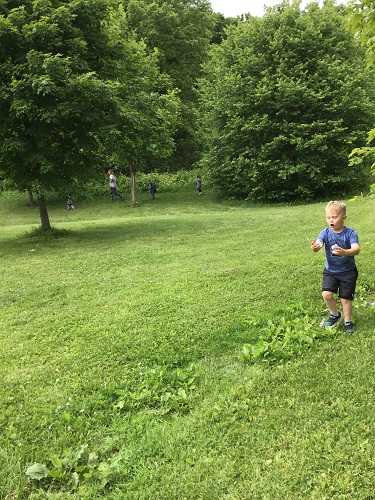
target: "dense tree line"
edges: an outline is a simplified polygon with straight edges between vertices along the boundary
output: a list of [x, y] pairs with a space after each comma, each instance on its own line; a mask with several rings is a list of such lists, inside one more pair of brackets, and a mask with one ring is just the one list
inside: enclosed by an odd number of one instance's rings
[[[349, 25], [355, 37], [365, 49], [369, 68], [374, 65], [375, 61], [375, 0], [367, 0], [362, 2], [352, 1], [349, 4], [349, 12], [348, 17]], [[370, 158], [372, 162], [372, 171], [375, 176], [375, 128], [373, 127], [368, 134], [366, 146], [362, 147], [356, 147], [352, 152], [350, 156], [352, 165], [362, 166], [364, 160]], [[375, 182], [371, 187], [371, 192], [375, 195]]]
[[0, 172], [18, 188], [37, 193], [43, 227], [50, 227], [43, 194], [49, 189], [65, 192], [102, 174], [105, 167], [116, 167], [131, 174], [135, 202], [135, 171], [168, 171], [202, 166], [209, 172], [219, 191], [225, 194], [248, 198], [289, 201], [343, 193], [366, 186], [366, 166], [348, 163], [348, 152], [365, 144], [366, 132], [374, 121], [373, 76], [370, 69], [366, 69], [363, 50], [345, 25], [345, 9], [327, 1], [322, 9], [313, 2], [301, 13], [298, 0], [290, 5], [285, 2], [269, 10], [261, 19], [249, 16], [233, 19], [212, 12], [209, 0], [43, 0], [0, 0]]
[[[175, 136], [176, 149], [169, 162], [163, 161], [162, 168], [177, 170], [183, 168], [190, 168], [200, 157], [200, 137], [196, 127], [197, 115], [197, 79], [202, 73], [202, 63], [207, 59], [210, 42], [215, 24], [215, 20], [208, 0], [125, 0], [128, 26], [136, 36], [137, 40], [143, 40], [150, 50], [157, 50], [159, 67], [162, 74], [167, 74], [171, 79], [174, 87], [178, 89], [181, 103], [181, 111]], [[150, 168], [160, 168], [156, 158]]]
[[365, 131], [374, 118], [374, 95], [373, 74], [365, 69], [363, 53], [346, 28], [343, 9], [327, 2], [322, 9], [313, 3], [302, 13], [298, 4], [277, 6], [263, 18], [251, 18], [231, 29], [226, 40], [213, 50], [211, 58], [207, 63], [206, 76], [201, 82], [203, 111], [202, 116], [208, 148], [201, 163], [210, 170], [217, 187], [221, 192], [240, 197], [272, 201], [286, 201], [336, 196], [366, 188], [369, 173], [363, 168], [348, 164], [348, 156], [354, 145], [362, 145], [365, 141]]

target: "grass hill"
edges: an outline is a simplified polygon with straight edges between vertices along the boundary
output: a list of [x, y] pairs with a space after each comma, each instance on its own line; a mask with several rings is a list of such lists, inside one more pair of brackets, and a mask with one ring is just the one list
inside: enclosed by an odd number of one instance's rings
[[374, 438], [375, 365], [373, 361], [375, 303], [374, 199], [349, 200], [347, 225], [355, 228], [360, 235], [361, 253], [356, 259], [360, 274], [354, 312], [355, 334], [349, 337], [340, 329], [329, 332], [318, 327], [325, 310], [319, 289], [325, 254], [311, 252], [309, 243], [325, 225], [325, 203], [294, 206], [257, 206], [219, 201], [208, 191], [199, 197], [194, 188], [171, 193], [159, 190], [153, 202], [148, 193], [141, 193], [136, 208], [126, 201], [103, 198], [87, 203], [77, 203], [75, 211], [66, 211], [65, 200], [48, 200], [51, 223], [60, 233], [47, 237], [32, 229], [39, 225], [38, 209], [26, 207], [26, 196], [6, 192], [0, 194], [0, 254], [2, 266], [0, 324], [0, 498], [9, 499], [201, 499], [375, 499]]

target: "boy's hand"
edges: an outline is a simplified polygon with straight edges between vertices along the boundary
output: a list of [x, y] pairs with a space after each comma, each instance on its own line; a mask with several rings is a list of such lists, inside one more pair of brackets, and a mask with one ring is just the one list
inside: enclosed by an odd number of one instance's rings
[[311, 248], [314, 252], [318, 252], [322, 247], [323, 246], [323, 242], [320, 240], [313, 240], [311, 243]]
[[359, 244], [352, 244], [351, 248], [349, 249], [345, 249], [337, 245], [336, 244], [332, 250], [332, 254], [338, 256], [354, 256], [358, 254], [360, 250], [360, 248]]

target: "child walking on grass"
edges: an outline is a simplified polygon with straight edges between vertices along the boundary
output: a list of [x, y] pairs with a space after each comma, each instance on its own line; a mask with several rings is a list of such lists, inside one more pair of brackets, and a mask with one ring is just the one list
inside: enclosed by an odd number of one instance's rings
[[111, 199], [113, 202], [114, 196], [118, 196], [122, 199], [124, 199], [124, 198], [121, 193], [117, 192], [116, 188], [117, 184], [116, 178], [112, 169], [109, 169], [108, 171], [109, 179], [109, 183], [111, 194]]
[[202, 193], [202, 181], [200, 175], [196, 175], [196, 183], [198, 194], [201, 195]]
[[[345, 319], [344, 328], [346, 333], [353, 334], [355, 329], [352, 319], [352, 306], [358, 273], [354, 256], [359, 254], [360, 250], [360, 246], [358, 236], [355, 230], [344, 225], [346, 218], [346, 205], [338, 201], [330, 201], [326, 207], [326, 218], [328, 226], [320, 232], [316, 240], [311, 241], [311, 248], [314, 252], [318, 252], [325, 245], [326, 263], [323, 273], [322, 284], [322, 296], [330, 312], [329, 318], [323, 325], [327, 327], [336, 327], [338, 323]], [[337, 292], [340, 299], [343, 311], [343, 316], [338, 310], [336, 300], [334, 296]]]
[[155, 183], [150, 180], [152, 179], [148, 178], [147, 182], [148, 188], [152, 197], [152, 199], [155, 199], [156, 187]]
[[72, 196], [68, 196], [67, 199], [67, 210], [75, 210], [75, 209], [72, 198], [70, 197]]

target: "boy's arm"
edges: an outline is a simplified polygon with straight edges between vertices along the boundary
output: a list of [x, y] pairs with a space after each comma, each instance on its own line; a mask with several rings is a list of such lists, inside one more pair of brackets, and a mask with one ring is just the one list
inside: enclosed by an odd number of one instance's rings
[[353, 243], [350, 249], [344, 249], [336, 245], [336, 247], [334, 251], [334, 255], [345, 256], [353, 256], [358, 255], [360, 251], [360, 247], [359, 243]]
[[311, 248], [314, 252], [318, 252], [322, 247], [323, 246], [323, 242], [321, 240], [317, 239], [311, 242]]

